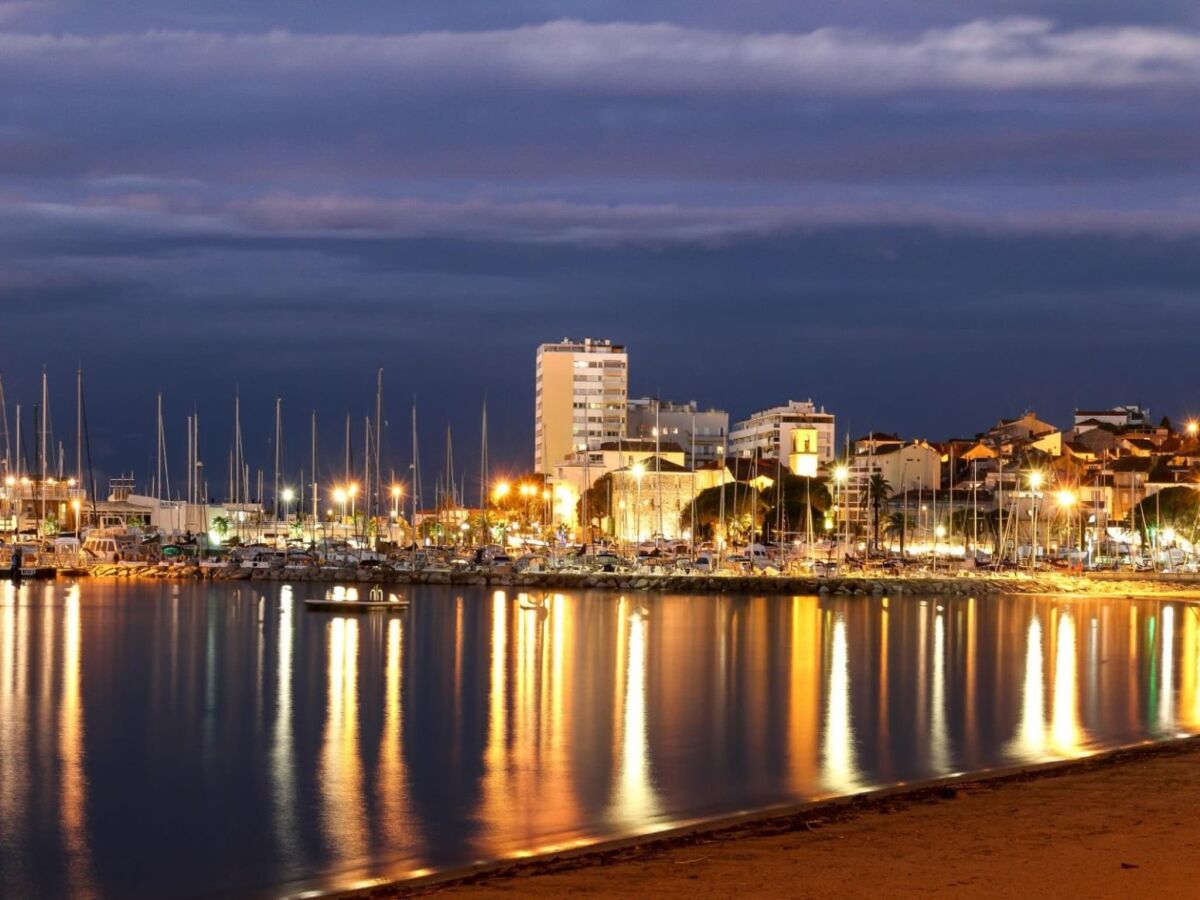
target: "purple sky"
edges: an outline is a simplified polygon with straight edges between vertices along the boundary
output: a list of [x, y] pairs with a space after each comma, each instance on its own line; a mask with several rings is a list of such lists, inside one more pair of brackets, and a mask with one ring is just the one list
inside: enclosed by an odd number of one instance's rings
[[165, 391], [174, 445], [182, 456], [184, 413], [195, 405], [206, 423], [205, 456], [224, 459], [235, 384], [248, 407], [248, 452], [268, 460], [272, 398], [284, 395], [290, 468], [306, 463], [308, 410], [318, 408], [331, 461], [345, 412], [369, 411], [375, 366], [385, 366], [394, 464], [407, 466], [407, 400], [420, 397], [426, 470], [435, 470], [446, 423], [455, 425], [459, 469], [474, 470], [479, 402], [489, 395], [495, 465], [531, 458], [533, 347], [565, 336], [606, 336], [630, 345], [632, 389], [746, 412], [794, 397], [825, 403], [857, 432], [877, 428], [936, 438], [975, 431], [1027, 407], [1062, 422], [1074, 407], [1142, 401], [1167, 416], [1195, 412], [1193, 349], [1200, 316], [1200, 14], [1196, 3], [1032, 2], [849, 0], [832, 5], [779, 2], [353, 2], [115, 0], [111, 2], [0, 2], [0, 362], [11, 404], [33, 405], [40, 366], [49, 365], [65, 437], [73, 367], [86, 367], [97, 462], [143, 475], [152, 456], [154, 392]]

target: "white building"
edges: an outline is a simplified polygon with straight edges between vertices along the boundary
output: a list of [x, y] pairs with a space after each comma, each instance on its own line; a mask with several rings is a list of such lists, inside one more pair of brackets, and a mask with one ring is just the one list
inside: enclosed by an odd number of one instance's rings
[[729, 416], [727, 412], [714, 409], [700, 410], [696, 402], [680, 403], [645, 397], [629, 400], [627, 410], [627, 436], [634, 439], [654, 440], [656, 435], [661, 442], [677, 444], [682, 448], [690, 466], [693, 445], [697, 464], [715, 461], [724, 450], [729, 430]]
[[729, 452], [731, 456], [758, 457], [769, 459], [778, 458], [781, 451], [786, 455], [792, 452], [793, 444], [791, 433], [797, 428], [815, 429], [817, 457], [822, 464], [833, 460], [836, 446], [835, 433], [835, 416], [822, 407], [818, 410], [812, 401], [802, 401], [790, 401], [785, 405], [753, 413], [748, 419], [735, 423], [729, 432]]
[[1077, 435], [1105, 424], [1120, 429], [1143, 427], [1149, 425], [1149, 410], [1136, 405], [1126, 405], [1103, 410], [1075, 410], [1073, 425]]
[[540, 345], [537, 351], [535, 394], [535, 470], [544, 475], [552, 475], [556, 463], [573, 453], [601, 443], [625, 438], [626, 432], [626, 408], [628, 393], [628, 360], [625, 348], [606, 340], [585, 339], [579, 343], [565, 338], [561, 343]]

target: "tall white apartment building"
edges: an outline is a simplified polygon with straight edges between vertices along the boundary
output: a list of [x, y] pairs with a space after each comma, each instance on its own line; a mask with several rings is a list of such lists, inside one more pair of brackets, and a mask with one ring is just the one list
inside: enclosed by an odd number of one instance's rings
[[626, 431], [626, 408], [628, 396], [628, 358], [624, 347], [607, 340], [585, 339], [580, 343], [564, 338], [561, 342], [541, 345], [537, 349], [535, 408], [535, 470], [548, 476], [554, 475], [554, 465], [572, 453], [625, 437]]
[[818, 410], [811, 399], [807, 401], [790, 401], [785, 405], [753, 413], [748, 419], [737, 422], [731, 427], [729, 437], [729, 453], [731, 457], [751, 457], [756, 455], [764, 459], [777, 459], [782, 449], [785, 459], [794, 451], [791, 433], [798, 428], [810, 429], [816, 433], [816, 450], [818, 461], [823, 464], [832, 461], [836, 451], [835, 428], [835, 416], [822, 407]]

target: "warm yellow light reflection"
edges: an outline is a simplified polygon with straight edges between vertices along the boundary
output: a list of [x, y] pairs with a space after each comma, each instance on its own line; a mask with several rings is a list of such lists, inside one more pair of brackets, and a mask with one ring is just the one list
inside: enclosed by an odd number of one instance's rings
[[320, 786], [322, 805], [322, 823], [326, 841], [338, 861], [345, 863], [360, 859], [366, 848], [366, 834], [362, 787], [361, 754], [358, 739], [357, 667], [358, 663], [358, 620], [338, 616], [328, 623], [327, 711], [321, 758]]
[[68, 590], [65, 602], [64, 621], [61, 700], [59, 722], [59, 755], [62, 763], [61, 782], [61, 825], [67, 858], [66, 865], [70, 895], [77, 897], [93, 895], [91, 854], [86, 820], [87, 782], [84, 769], [85, 747], [84, 720], [81, 693], [81, 654], [80, 589], [76, 584]]

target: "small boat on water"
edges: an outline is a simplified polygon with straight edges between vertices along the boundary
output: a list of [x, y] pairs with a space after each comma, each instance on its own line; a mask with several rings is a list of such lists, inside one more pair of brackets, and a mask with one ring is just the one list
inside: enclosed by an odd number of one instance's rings
[[304, 600], [305, 607], [310, 610], [327, 612], [350, 613], [368, 612], [372, 611], [401, 612], [409, 608], [410, 602], [407, 598], [393, 593], [385, 597], [381, 588], [373, 587], [367, 600], [360, 600], [356, 590], [336, 589], [326, 593], [325, 598]]

